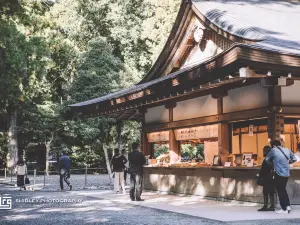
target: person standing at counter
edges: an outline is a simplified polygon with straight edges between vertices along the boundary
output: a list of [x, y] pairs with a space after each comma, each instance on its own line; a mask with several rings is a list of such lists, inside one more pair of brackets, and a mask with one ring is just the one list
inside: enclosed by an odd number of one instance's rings
[[143, 176], [143, 167], [146, 163], [146, 161], [145, 157], [142, 152], [139, 151], [139, 144], [137, 143], [133, 143], [132, 146], [132, 152], [130, 152], [128, 156], [129, 160], [129, 168], [128, 172], [130, 173], [130, 197], [131, 201], [143, 201], [143, 199], [141, 199], [142, 188]]
[[[262, 208], [257, 211], [275, 211], [275, 206], [274, 202], [275, 190], [273, 178], [273, 164], [272, 166], [267, 163], [266, 159], [264, 159], [259, 175], [259, 177], [258, 184], [263, 186], [263, 196], [264, 204]], [[271, 148], [270, 146], [265, 146], [263, 149], [263, 153], [265, 158], [271, 150]], [[268, 207], [268, 201], [270, 197], [270, 207]]]
[[289, 197], [287, 192], [286, 187], [288, 180], [289, 175], [290, 177], [290, 168], [289, 164], [291, 164], [297, 161], [296, 157], [295, 156], [292, 152], [292, 151], [286, 148], [282, 147], [280, 141], [276, 140], [272, 140], [274, 141], [271, 141], [271, 146], [272, 148], [266, 158], [266, 162], [270, 164], [270, 165], [274, 165], [275, 176], [274, 177], [274, 182], [275, 188], [278, 194], [281, 207], [281, 210], [275, 212], [278, 214], [286, 214], [290, 213], [291, 210]]
[[297, 160], [297, 162], [300, 162], [300, 142], [297, 146], [297, 153], [296, 151], [295, 156]]

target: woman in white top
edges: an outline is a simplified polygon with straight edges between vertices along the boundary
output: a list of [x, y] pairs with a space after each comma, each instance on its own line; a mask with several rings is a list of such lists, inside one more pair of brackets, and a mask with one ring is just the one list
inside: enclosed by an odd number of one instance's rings
[[27, 168], [22, 158], [20, 158], [17, 164], [16, 171], [17, 169], [17, 186], [20, 187], [20, 191], [23, 187], [25, 191], [26, 189], [24, 181], [24, 178], [27, 173]]

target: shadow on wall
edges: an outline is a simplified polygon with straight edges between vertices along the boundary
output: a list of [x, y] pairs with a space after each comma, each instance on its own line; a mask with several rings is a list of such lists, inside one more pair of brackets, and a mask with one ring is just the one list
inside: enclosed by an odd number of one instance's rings
[[[191, 195], [210, 197], [245, 201], [256, 202], [262, 202], [262, 187], [256, 185], [256, 181], [254, 178], [256, 171], [249, 173], [246, 175], [242, 172], [231, 174], [225, 174], [221, 171], [215, 172], [210, 172], [206, 173], [202, 171], [192, 170], [184, 174], [180, 171], [179, 174], [172, 173], [165, 174], [161, 171], [155, 174], [145, 173], [145, 189], [155, 190], [163, 192], [184, 194]], [[187, 169], [177, 169], [179, 170], [185, 170]]]

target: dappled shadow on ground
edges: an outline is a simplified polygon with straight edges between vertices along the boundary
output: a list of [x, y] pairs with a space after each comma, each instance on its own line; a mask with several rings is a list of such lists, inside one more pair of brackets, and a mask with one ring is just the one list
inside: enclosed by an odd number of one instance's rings
[[[129, 199], [129, 195], [117, 195], [110, 191], [82, 191], [82, 193], [78, 192], [53, 192], [49, 193], [45, 192], [18, 192], [15, 188], [5, 189], [6, 194], [11, 194], [13, 197], [13, 209], [8, 211], [0, 211], [1, 225], [6, 224], [20, 224], [24, 225], [31, 224], [70, 224], [74, 225], [81, 224], [116, 224], [120, 225], [125, 224], [145, 224], [154, 225], [161, 224], [169, 224], [173, 221], [180, 225], [195, 224], [201, 224], [205, 225], [212, 224], [218, 225], [222, 223], [206, 219], [189, 216], [181, 214], [163, 211], [150, 208], [114, 201], [122, 197], [128, 199]], [[80, 199], [83, 201], [79, 203], [45, 203], [41, 204], [19, 203], [14, 202], [17, 198], [21, 199], [28, 198], [30, 199], [35, 198], [44, 199], [42, 198], [73, 199]], [[111, 194], [113, 200], [100, 198], [102, 197], [106, 197]]]

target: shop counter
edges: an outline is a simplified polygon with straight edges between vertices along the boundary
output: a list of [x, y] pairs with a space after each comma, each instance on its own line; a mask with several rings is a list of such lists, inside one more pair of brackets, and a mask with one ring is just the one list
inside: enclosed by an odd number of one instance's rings
[[[169, 193], [175, 193], [227, 199], [255, 202], [263, 203], [262, 191], [262, 187], [256, 184], [256, 175], [260, 169], [259, 167], [221, 167], [217, 166], [197, 167], [164, 167], [144, 166], [144, 189]], [[290, 198], [292, 204], [300, 204], [300, 167], [291, 168], [291, 175], [288, 182], [287, 188]]]

